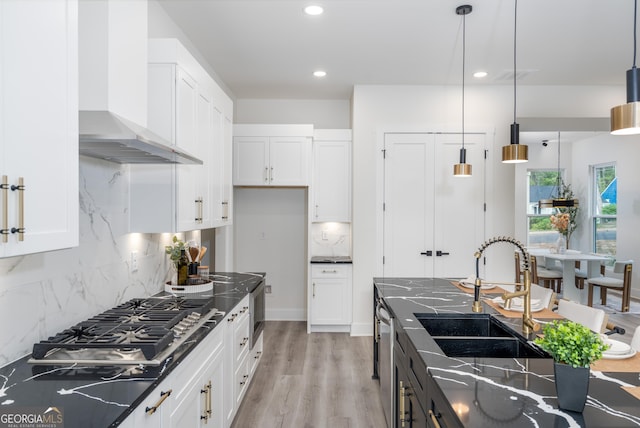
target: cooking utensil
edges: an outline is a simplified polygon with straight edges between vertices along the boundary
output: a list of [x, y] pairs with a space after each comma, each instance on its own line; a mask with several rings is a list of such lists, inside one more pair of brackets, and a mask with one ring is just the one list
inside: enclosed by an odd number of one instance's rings
[[196, 247], [189, 247], [189, 251], [188, 251], [190, 258], [190, 262], [197, 262], [199, 261], [198, 257], [200, 250]]
[[207, 252], [207, 248], [206, 246], [202, 246], [200, 249], [199, 253], [197, 257], [196, 261], [200, 262], [206, 253]]

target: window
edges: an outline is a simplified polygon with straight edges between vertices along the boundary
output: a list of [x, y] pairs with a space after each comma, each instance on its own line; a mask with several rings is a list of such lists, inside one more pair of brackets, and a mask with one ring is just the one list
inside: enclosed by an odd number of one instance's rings
[[600, 254], [605, 254], [615, 256], [616, 252], [617, 232], [616, 234], [617, 218], [617, 180], [615, 163], [592, 166], [592, 205], [591, 210], [593, 217], [593, 226], [592, 230], [593, 236], [593, 251]]
[[554, 248], [559, 237], [559, 232], [551, 227], [550, 215], [557, 213], [555, 208], [539, 208], [538, 203], [539, 199], [550, 199], [558, 196], [558, 170], [538, 169], [528, 171], [527, 176], [528, 181], [527, 214], [528, 233], [527, 238], [527, 246], [533, 248]]

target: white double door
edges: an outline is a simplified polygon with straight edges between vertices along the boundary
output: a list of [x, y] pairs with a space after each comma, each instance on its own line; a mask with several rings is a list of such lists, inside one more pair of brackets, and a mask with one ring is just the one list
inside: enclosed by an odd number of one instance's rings
[[388, 277], [465, 277], [471, 275], [475, 268], [474, 252], [484, 240], [485, 218], [485, 134], [465, 134], [466, 162], [472, 165], [473, 173], [471, 177], [453, 177], [453, 165], [459, 162], [459, 152], [462, 140], [461, 134], [431, 133], [389, 133], [385, 135], [384, 186], [384, 259], [383, 274]]

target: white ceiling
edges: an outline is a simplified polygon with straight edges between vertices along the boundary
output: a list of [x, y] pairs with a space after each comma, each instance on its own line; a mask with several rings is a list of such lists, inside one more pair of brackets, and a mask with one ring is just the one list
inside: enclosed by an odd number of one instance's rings
[[[349, 99], [354, 84], [462, 85], [462, 18], [454, 12], [460, 4], [472, 4], [473, 12], [466, 17], [466, 85], [513, 85], [514, 0], [455, 1], [447, 0], [215, 0], [157, 0], [169, 15], [182, 29], [237, 98]], [[517, 71], [534, 70], [517, 81], [519, 85], [625, 85], [625, 71], [633, 64], [633, 0], [519, 0], [518, 5], [517, 40]], [[326, 12], [320, 16], [306, 16], [301, 9], [310, 3], [321, 4]], [[471, 73], [479, 69], [487, 70], [490, 75], [481, 81], [471, 77]], [[329, 74], [323, 79], [314, 78], [311, 72], [322, 68]], [[620, 103], [625, 102], [625, 94], [621, 93]], [[498, 79], [507, 72], [508, 79]]]

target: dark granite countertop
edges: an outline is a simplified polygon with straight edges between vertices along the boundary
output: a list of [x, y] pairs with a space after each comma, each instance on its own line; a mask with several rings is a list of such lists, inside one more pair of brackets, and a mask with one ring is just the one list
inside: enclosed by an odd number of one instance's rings
[[[130, 366], [80, 367], [75, 365], [42, 366], [27, 363], [29, 356], [20, 359], [0, 369], [0, 413], [8, 413], [26, 408], [39, 408], [56, 407], [64, 412], [64, 428], [101, 428], [118, 426], [167, 375], [176, 368], [204, 337], [219, 325], [212, 321], [203, 325], [162, 364], [158, 367], [142, 366]], [[196, 295], [200, 297], [213, 299], [215, 308], [226, 313], [232, 310], [264, 277], [264, 273], [216, 273], [211, 276], [214, 283], [214, 291]], [[163, 292], [156, 296], [169, 295]], [[195, 297], [195, 293], [188, 296]]]
[[[640, 386], [640, 373], [623, 373], [591, 371], [588, 401], [582, 414], [559, 410], [557, 404], [552, 359], [496, 358], [447, 358], [417, 319], [414, 313], [471, 313], [473, 294], [466, 293], [451, 285], [450, 280], [418, 278], [374, 278], [374, 284], [395, 318], [395, 322], [403, 328], [425, 363], [428, 370], [450, 403], [459, 403], [470, 411], [461, 423], [466, 427], [617, 427], [640, 426], [640, 401], [622, 389], [621, 386]], [[521, 333], [522, 319], [506, 318], [483, 303], [485, 313], [490, 313], [511, 326], [517, 332]]]

